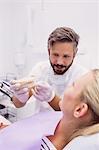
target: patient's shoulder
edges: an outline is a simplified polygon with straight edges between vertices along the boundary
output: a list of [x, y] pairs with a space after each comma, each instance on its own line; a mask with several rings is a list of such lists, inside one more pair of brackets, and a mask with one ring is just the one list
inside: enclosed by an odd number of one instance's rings
[[80, 136], [73, 139], [63, 150], [85, 150], [83, 149], [88, 150], [99, 150], [99, 133], [98, 133], [96, 134], [95, 134], [87, 136]]

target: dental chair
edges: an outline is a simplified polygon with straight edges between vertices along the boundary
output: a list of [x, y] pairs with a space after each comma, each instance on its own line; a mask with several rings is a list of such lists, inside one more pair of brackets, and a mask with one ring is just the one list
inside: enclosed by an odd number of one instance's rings
[[97, 133], [92, 135], [86, 136], [80, 136], [73, 139], [64, 149], [65, 150], [99, 150], [99, 133]]

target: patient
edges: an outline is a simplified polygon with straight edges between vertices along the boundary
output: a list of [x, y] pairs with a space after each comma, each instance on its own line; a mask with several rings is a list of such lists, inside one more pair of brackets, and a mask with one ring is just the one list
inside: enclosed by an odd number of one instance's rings
[[[80, 136], [84, 137], [83, 136], [87, 137], [89, 135], [93, 135], [97, 133], [99, 133], [99, 69], [95, 69], [83, 76], [78, 80], [73, 83], [73, 85], [68, 88], [64, 93], [63, 99], [64, 100], [60, 101], [60, 106], [61, 112], [57, 111], [50, 111], [42, 112], [40, 113], [25, 119], [17, 122], [5, 128], [0, 131], [0, 148], [6, 150], [41, 150], [69, 150], [68, 145], [74, 138]], [[95, 147], [93, 147], [83, 147], [87, 150], [91, 148], [91, 150], [97, 150], [99, 149], [99, 145]], [[42, 96], [42, 94], [40, 91], [36, 91], [36, 96], [38, 95], [37, 94]], [[81, 150], [81, 146], [80, 148], [78, 144], [78, 148], [75, 150]]]

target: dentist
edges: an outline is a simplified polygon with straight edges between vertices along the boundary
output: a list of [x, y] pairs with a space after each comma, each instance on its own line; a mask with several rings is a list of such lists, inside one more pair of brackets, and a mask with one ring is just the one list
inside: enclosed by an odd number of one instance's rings
[[[79, 77], [88, 71], [85, 68], [78, 64], [74, 62], [74, 59], [76, 55], [78, 50], [79, 36], [73, 29], [66, 27], [58, 27], [60, 28], [56, 28], [49, 36], [48, 41], [48, 47], [49, 61], [46, 61], [38, 63], [36, 66], [34, 66], [29, 76], [23, 79], [17, 80], [12, 82], [12, 84], [14, 88], [18, 93], [18, 96], [13, 98], [13, 103], [14, 103], [16, 107], [20, 107], [24, 106], [27, 101], [32, 94], [32, 92], [31, 91], [34, 86], [35, 82], [43, 81], [49, 84], [55, 93], [55, 95], [57, 95], [55, 99], [50, 101], [51, 100], [43, 100], [49, 102], [50, 106], [56, 110], [60, 110], [59, 105], [58, 105], [62, 95], [63, 95], [65, 89], [70, 85]], [[43, 108], [44, 110], [44, 106], [42, 102], [41, 104]]]

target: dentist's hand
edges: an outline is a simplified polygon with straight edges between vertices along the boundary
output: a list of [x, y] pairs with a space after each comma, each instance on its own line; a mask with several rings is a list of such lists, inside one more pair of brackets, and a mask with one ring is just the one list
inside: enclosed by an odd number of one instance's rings
[[21, 79], [17, 80], [14, 80], [10, 82], [11, 86], [12, 87], [10, 87], [13, 92], [14, 96], [15, 99], [15, 97], [22, 103], [26, 103], [31, 95], [32, 95], [31, 91], [31, 87], [33, 90], [34, 84], [34, 77], [28, 77], [26, 78]]
[[12, 87], [10, 87], [13, 92], [14, 97], [15, 97], [22, 103], [26, 103], [28, 101], [29, 97], [29, 89], [25, 87], [24, 88], [20, 88], [19, 89], [20, 85], [21, 84], [17, 83], [13, 85], [10, 86]]
[[46, 82], [40, 81], [41, 82], [37, 82], [34, 89], [32, 89], [33, 96], [38, 100], [41, 101], [51, 102], [54, 97], [55, 97], [55, 93], [51, 86]]

